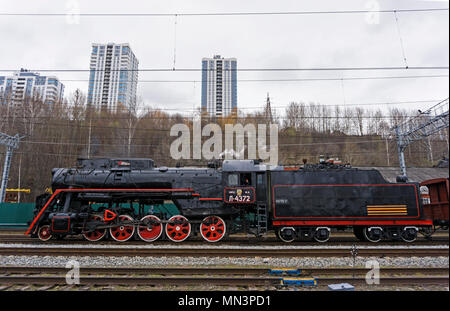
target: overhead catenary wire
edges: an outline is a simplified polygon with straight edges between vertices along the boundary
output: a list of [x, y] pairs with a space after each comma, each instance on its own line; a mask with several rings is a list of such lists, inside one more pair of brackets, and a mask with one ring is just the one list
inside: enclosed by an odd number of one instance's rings
[[176, 66], [176, 54], [177, 36], [177, 15], [175, 15], [174, 18], [174, 43], [173, 60], [173, 70], [175, 70]]
[[[303, 143], [292, 143], [278, 144], [279, 147], [298, 146], [330, 145], [349, 144], [374, 143], [377, 142], [384, 143], [386, 139], [372, 139], [374, 140], [354, 141], [328, 142]], [[28, 144], [56, 145], [71, 145], [69, 146], [75, 145], [86, 146], [87, 143], [63, 142], [34, 141], [21, 141], [21, 143]], [[90, 146], [120, 146], [124, 147], [124, 144], [95, 143], [91, 143]], [[134, 147], [150, 147], [161, 146], [161, 144], [130, 144]], [[249, 143], [245, 146], [256, 146], [259, 144], [251, 144]]]
[[403, 59], [405, 64], [405, 68], [408, 68], [408, 65], [405, 52], [403, 41], [400, 29], [397, 13], [397, 11], [394, 11], [394, 15], [396, 24], [397, 31], [399, 36], [400, 43]]
[[[180, 12], [166, 13], [154, 13], [142, 12], [124, 13], [126, 12], [118, 13], [102, 13], [98, 12], [80, 13], [76, 15], [82, 17], [140, 17], [138, 16], [147, 17], [165, 17], [182, 16], [186, 17], [203, 16], [246, 16], [269, 15], [306, 15], [329, 14], [358, 14], [373, 13], [373, 10], [328, 10], [326, 11], [293, 11], [265, 12], [188, 12], [184, 13]], [[63, 17], [67, 16], [68, 12], [52, 12], [54, 13], [46, 12], [0, 12], [0, 16], [24, 16], [47, 17]], [[388, 9], [375, 11], [378, 13], [393, 13], [394, 11], [403, 13], [424, 12], [429, 12], [448, 11], [450, 8], [416, 8], [414, 9]]]
[[[49, 128], [61, 128], [65, 127], [74, 128], [84, 128], [116, 130], [130, 130], [130, 127], [105, 126], [93, 125], [92, 126], [88, 125], [76, 124], [70, 123], [58, 124], [45, 122], [33, 122], [33, 125], [43, 125]], [[149, 132], [147, 131], [162, 132], [170, 132], [172, 129], [164, 128], [142, 128], [136, 127], [133, 131], [142, 131]], [[353, 120], [356, 118], [353, 116], [351, 117], [304, 117], [305, 120], [312, 119], [326, 119], [330, 120], [343, 119]], [[381, 120], [385, 119], [396, 120], [398, 117], [390, 117], [386, 118], [373, 116], [363, 116], [359, 119], [376, 119]], [[31, 122], [15, 120], [15, 123], [28, 124]], [[265, 118], [261, 117], [254, 117], [253, 120], [265, 120]], [[158, 118], [149, 118], [152, 120], [165, 119], [157, 117]], [[278, 118], [281, 120], [285, 120], [288, 118]]]
[[[429, 99], [427, 100], [403, 101], [373, 102], [369, 102], [365, 103], [364, 102], [354, 103], [346, 103], [345, 107], [341, 104], [326, 104], [316, 103], [310, 102], [306, 103], [302, 101], [296, 101], [294, 100], [290, 103], [303, 104], [306, 106], [304, 107], [309, 107], [313, 105], [317, 107], [341, 107], [343, 108], [353, 106], [378, 106], [401, 105], [407, 104], [428, 103], [433, 103], [437, 102], [441, 103], [442, 99]], [[150, 108], [149, 113], [154, 112], [163, 112], [167, 111], [186, 112], [199, 111], [199, 109], [195, 109], [189, 108], [185, 109], [181, 108], [168, 108], [150, 107], [146, 108]], [[39, 116], [22, 115], [18, 116], [9, 116], [8, 118], [26, 119], [31, 118], [54, 118], [54, 116]], [[240, 107], [237, 111], [244, 110], [255, 110], [262, 109], [265, 107]], [[290, 107], [290, 105], [275, 106], [273, 105], [270, 107], [273, 109], [281, 109]], [[112, 118], [117, 119], [129, 119], [129, 116], [125, 117], [118, 117], [117, 115]], [[100, 119], [109, 119], [112, 117], [109, 115], [102, 118], [94, 118], [91, 120]], [[238, 118], [246, 118], [246, 116], [238, 116]], [[186, 118], [192, 118], [192, 116], [186, 116]], [[252, 118], [252, 116], [247, 116], [248, 118]], [[225, 110], [228, 108], [222, 108]], [[177, 117], [179, 115], [174, 115]], [[0, 116], [0, 121], [2, 118]]]
[[[236, 82], [299, 82], [332, 81], [341, 81], [364, 80], [373, 80], [396, 79], [407, 79], [430, 78], [448, 78], [450, 75], [411, 75], [407, 76], [374, 76], [362, 77], [322, 78], [299, 78], [265, 79], [237, 79]], [[148, 80], [145, 79], [137, 81], [140, 83], [201, 83], [201, 80]], [[82, 79], [58, 79], [62, 82], [87, 82], [94, 81], [96, 80]], [[120, 83], [134, 82], [129, 80], [128, 80], [121, 80]]]
[[[74, 154], [63, 153], [43, 152], [37, 152], [17, 151], [16, 154], [29, 155], [47, 156], [64, 157], [70, 157], [83, 158], [86, 156], [82, 153]], [[358, 155], [367, 156], [367, 152], [340, 152], [346, 156], [351, 155]], [[317, 157], [320, 153], [315, 154], [299, 153], [297, 157]], [[109, 157], [113, 156], [107, 152], [101, 154], [103, 155], [98, 155], [91, 157], [91, 159]], [[149, 156], [151, 159], [159, 161], [167, 161], [167, 157], [159, 157]], [[198, 162], [205, 161], [210, 161], [205, 159], [180, 159], [179, 161], [189, 161], [189, 160]], [[427, 152], [419, 151], [415, 151], [415, 153], [422, 154], [427, 154]], [[5, 153], [0, 151], [0, 155], [4, 155]], [[116, 154], [114, 157], [118, 157]], [[335, 155], [333, 152], [333, 156]], [[389, 167], [391, 166], [386, 166]]]
[[[280, 132], [280, 136], [287, 139], [318, 140], [337, 141], [345, 139], [345, 141], [351, 141], [363, 138], [375, 138], [379, 139], [382, 134], [367, 134], [360, 136], [350, 134], [342, 135], [331, 134], [327, 136], [327, 134], [323, 134], [321, 135], [317, 133], [313, 134], [305, 134], [297, 133], [293, 134], [291, 133], [287, 136], [283, 135], [284, 131], [282, 129]], [[121, 141], [121, 140], [128, 141], [128, 138], [129, 137], [117, 137], [117, 134], [113, 133], [112, 132], [110, 136], [106, 135], [102, 135], [102, 139], [106, 141], [112, 140]], [[56, 143], [62, 138], [59, 136], [51, 137], [43, 136], [44, 141], [48, 141]], [[132, 139], [133, 143], [140, 141], [148, 142], [150, 138], [146, 137], [139, 137], [134, 136]], [[79, 143], [84, 141], [85, 137], [80, 131], [80, 139], [74, 140], [75, 143]], [[430, 141], [437, 142], [442, 142], [442, 140], [437, 139]], [[40, 142], [35, 140], [29, 140], [29, 142]], [[72, 141], [65, 140], [64, 143], [69, 143]], [[87, 145], [89, 145], [89, 138], [86, 142]], [[395, 138], [391, 137], [387, 139], [393, 140]], [[383, 137], [384, 141], [388, 138]], [[125, 145], [129, 145], [126, 141]], [[119, 144], [121, 146], [125, 146], [123, 144]], [[31, 139], [31, 137], [28, 138]]]
[[[411, 118], [420, 117], [420, 115], [408, 115], [390, 116], [384, 115], [380, 116], [372, 115], [362, 115], [357, 117], [353, 115], [328, 116], [320, 115], [310, 116], [312, 115], [302, 115], [298, 118], [305, 119], [353, 119], [357, 118], [366, 119], [381, 119], [394, 120], [400, 118]], [[17, 122], [21, 119], [50, 119], [54, 120], [56, 118], [53, 116], [7, 116], [5, 117], [0, 117], [0, 120], [5, 119], [13, 119]], [[90, 120], [105, 120], [109, 121], [124, 120], [130, 120], [130, 117], [115, 117], [110, 115], [100, 118], [93, 118]], [[138, 120], [170, 120], [170, 117], [164, 116], [145, 116], [140, 117], [134, 117]], [[236, 119], [265, 120], [266, 118], [265, 116], [255, 115], [248, 115], [246, 116], [236, 117]], [[185, 120], [189, 121], [197, 117], [190, 115], [172, 115], [174, 120], [180, 117]], [[289, 119], [289, 116], [278, 116], [273, 118], [275, 119], [284, 120]], [[85, 119], [79, 119], [75, 120], [71, 119], [61, 120], [65, 121], [74, 122], [79, 122]], [[207, 120], [215, 116], [209, 116], [205, 114], [205, 119]], [[317, 105], [316, 108], [321, 108], [324, 106]], [[262, 113], [263, 108], [260, 108]]]
[[[268, 71], [284, 71], [288, 72], [301, 71], [365, 71], [388, 70], [448, 70], [450, 66], [437, 65], [435, 66], [411, 66], [407, 67], [399, 66], [384, 66], [362, 67], [321, 67], [287, 68], [229, 68], [219, 69], [222, 71], [261, 72]], [[216, 71], [216, 68], [209, 68], [205, 69], [199, 68], [143, 68], [139, 69], [108, 69], [109, 72], [121, 71], [126, 72], [193, 72], [212, 71]], [[106, 69], [76, 69], [72, 68], [58, 69], [45, 69], [39, 68], [37, 69], [29, 69], [28, 72], [104, 72]], [[1, 68], [0, 72], [17, 72], [17, 69], [5, 69]]]

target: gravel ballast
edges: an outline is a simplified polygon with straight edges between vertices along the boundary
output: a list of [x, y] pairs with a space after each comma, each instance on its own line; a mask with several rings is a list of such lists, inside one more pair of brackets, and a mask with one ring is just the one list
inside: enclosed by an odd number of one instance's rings
[[[290, 258], [256, 257], [251, 258], [245, 257], [153, 257], [125, 256], [121, 257], [83, 256], [18, 256], [12, 255], [8, 256], [0, 256], [0, 266], [30, 266], [53, 267], [65, 266], [71, 260], [79, 261], [80, 267], [102, 267], [119, 266], [123, 267], [182, 266], [246, 266], [283, 267], [312, 267], [316, 268], [335, 267], [348, 267], [353, 265], [353, 259], [348, 257], [296, 257]], [[360, 266], [364, 267], [369, 260], [376, 260], [382, 268], [383, 266], [404, 267], [449, 267], [449, 257], [440, 257], [387, 257], [383, 258], [373, 257], [357, 257], [355, 261], [355, 266]]]

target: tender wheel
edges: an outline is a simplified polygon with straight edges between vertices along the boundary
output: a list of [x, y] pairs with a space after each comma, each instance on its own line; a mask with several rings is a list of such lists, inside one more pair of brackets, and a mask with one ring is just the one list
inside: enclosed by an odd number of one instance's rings
[[191, 232], [191, 225], [189, 222], [187, 218], [181, 215], [177, 215], [173, 216], [169, 219], [165, 229], [166, 234], [169, 239], [174, 242], [181, 242], [188, 238]]
[[145, 241], [146, 242], [152, 242], [158, 239], [161, 235], [163, 231], [163, 226], [161, 223], [161, 221], [157, 216], [153, 215], [147, 215], [142, 218], [141, 221], [142, 224], [138, 226], [137, 231], [137, 233], [141, 240]]
[[414, 242], [417, 238], [417, 228], [413, 227], [406, 227], [401, 233], [401, 239], [405, 242], [409, 243]]
[[201, 235], [206, 241], [211, 242], [217, 242], [219, 241], [225, 236], [226, 232], [226, 225], [222, 218], [221, 218], [217, 216], [209, 216], [204, 219], [200, 225], [200, 231]]
[[[124, 242], [130, 239], [133, 235], [135, 231], [135, 226], [133, 225], [121, 225], [119, 226], [110, 228], [109, 231], [112, 238], [116, 241], [120, 242]], [[120, 222], [129, 222], [134, 221], [132, 217], [128, 215], [121, 215], [116, 218]]]
[[277, 230], [277, 237], [282, 241], [286, 243], [289, 243], [294, 241], [295, 239], [295, 229], [291, 227], [284, 227]]
[[374, 243], [380, 242], [383, 236], [383, 230], [379, 227], [365, 227], [363, 230], [363, 234], [365, 238], [368, 241]]
[[42, 225], [38, 230], [38, 238], [42, 241], [47, 241], [51, 239], [52, 237], [51, 231], [50, 230], [50, 226], [48, 225]]
[[[104, 229], [97, 229], [93, 231], [87, 232], [83, 232], [83, 237], [87, 240], [93, 242], [100, 241], [105, 236], [107, 231], [106, 228]], [[89, 221], [94, 221], [103, 222], [103, 218], [101, 216], [97, 215], [92, 215], [89, 219]]]
[[329, 240], [330, 236], [330, 229], [326, 227], [321, 227], [323, 228], [317, 228], [315, 232], [313, 237], [315, 241], [322, 243], [326, 242]]

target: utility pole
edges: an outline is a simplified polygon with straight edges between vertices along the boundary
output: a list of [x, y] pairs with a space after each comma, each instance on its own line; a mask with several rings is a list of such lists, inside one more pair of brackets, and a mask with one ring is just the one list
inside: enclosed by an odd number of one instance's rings
[[[21, 172], [22, 158], [22, 154], [20, 154], [19, 161], [18, 178], [18, 189], [21, 189]], [[19, 190], [18, 195], [18, 201], [16, 202], [20, 203], [21, 199], [21, 193]]]
[[388, 167], [390, 166], [389, 151], [388, 138], [387, 134], [385, 140], [386, 145], [386, 149], [387, 161], [387, 165]]
[[13, 150], [18, 148], [20, 139], [24, 137], [20, 137], [18, 133], [14, 136], [10, 136], [4, 133], [0, 133], [0, 144], [5, 145], [7, 150], [6, 149], [6, 153], [3, 171], [1, 183], [0, 194], [0, 203], [3, 203], [5, 199], [7, 185], [13, 151]]
[[265, 114], [266, 122], [268, 121], [269, 124], [272, 124], [273, 120], [273, 116], [272, 113], [270, 100], [269, 93], [267, 93], [266, 105], [265, 110]]
[[91, 142], [91, 132], [92, 118], [90, 118], [89, 125], [88, 143], [88, 147], [87, 156], [88, 160], [90, 158], [90, 154]]

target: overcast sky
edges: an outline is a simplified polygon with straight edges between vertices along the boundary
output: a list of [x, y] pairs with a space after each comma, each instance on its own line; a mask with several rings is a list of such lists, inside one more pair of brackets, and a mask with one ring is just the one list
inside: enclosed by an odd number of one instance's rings
[[[129, 43], [139, 62], [139, 68], [172, 68], [174, 60], [174, 44], [176, 44], [176, 68], [201, 68], [201, 57], [211, 57], [215, 54], [237, 58], [238, 68], [284, 68], [405, 66], [394, 13], [380, 13], [379, 23], [369, 23], [367, 14], [240, 16], [178, 16], [175, 38], [175, 17], [81, 17], [78, 25], [63, 17], [0, 16], [0, 69], [88, 69], [92, 43]], [[402, 101], [417, 101], [448, 98], [448, 77], [433, 78], [343, 81], [299, 82], [238, 82], [238, 109], [263, 108], [268, 91], [274, 107], [285, 107], [292, 101], [314, 102], [328, 105]], [[168, 13], [247, 12], [366, 10], [375, 1], [317, 1], [229, 0], [225, 1], [207, 0], [154, 1], [30, 0], [15, 1], [0, 0], [0, 13], [66, 13], [71, 8], [79, 8], [81, 13]], [[449, 66], [449, 11], [397, 13], [406, 58], [409, 66]], [[139, 83], [137, 92], [147, 105], [160, 108], [185, 110], [200, 106], [201, 82], [193, 83]], [[416, 75], [448, 75], [448, 70], [401, 70], [397, 71], [317, 72], [238, 72], [238, 79], [333, 78]], [[448, 1], [378, 1], [381, 10], [448, 7]], [[201, 72], [139, 72], [139, 80], [201, 80]], [[55, 73], [62, 80], [87, 80], [82, 82], [64, 81], [66, 97], [78, 88], [87, 93], [89, 72], [75, 73]], [[429, 107], [434, 103], [402, 104], [398, 107], [422, 109]]]

